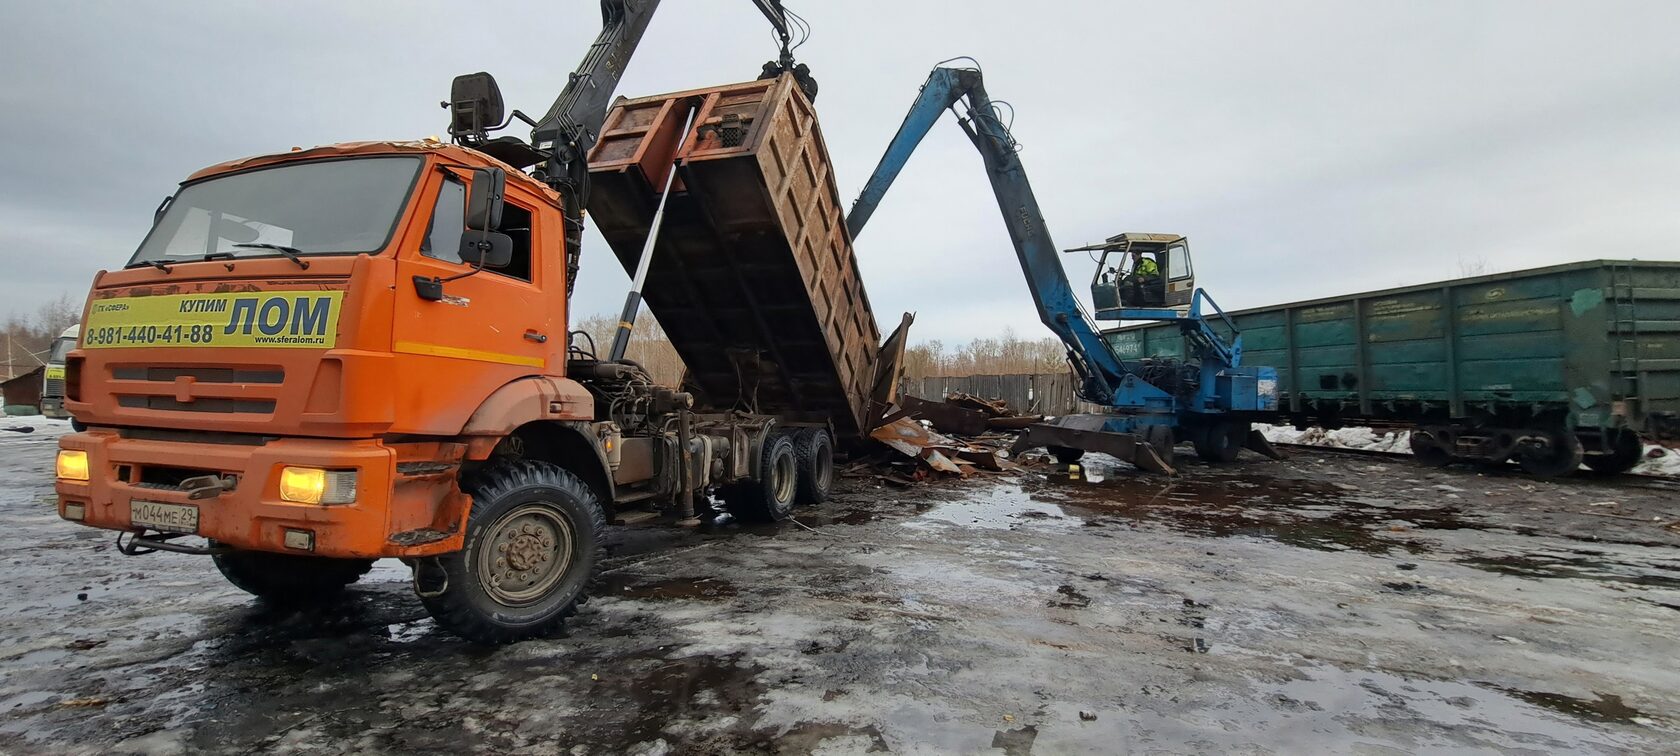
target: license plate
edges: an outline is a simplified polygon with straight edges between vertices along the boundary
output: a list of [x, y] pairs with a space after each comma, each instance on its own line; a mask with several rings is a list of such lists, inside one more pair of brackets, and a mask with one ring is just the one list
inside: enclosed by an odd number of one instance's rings
[[130, 505], [132, 526], [145, 527], [165, 532], [186, 533], [197, 533], [199, 512], [196, 506], [134, 500]]

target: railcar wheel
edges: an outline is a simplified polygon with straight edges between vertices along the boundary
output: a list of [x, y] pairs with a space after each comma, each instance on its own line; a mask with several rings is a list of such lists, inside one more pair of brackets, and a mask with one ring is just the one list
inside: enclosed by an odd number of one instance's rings
[[1626, 472], [1638, 464], [1643, 456], [1644, 446], [1637, 433], [1624, 429], [1617, 432], [1610, 442], [1609, 453], [1586, 456], [1583, 461], [1589, 469], [1602, 474], [1617, 474]]
[[1518, 462], [1524, 471], [1537, 477], [1557, 477], [1570, 474], [1580, 467], [1585, 457], [1582, 446], [1574, 434], [1566, 431], [1546, 432], [1547, 443], [1529, 445], [1517, 454]]
[[1425, 431], [1412, 431], [1409, 437], [1409, 445], [1414, 458], [1421, 464], [1427, 467], [1443, 467], [1450, 463], [1452, 459], [1451, 453], [1441, 442], [1435, 434]]

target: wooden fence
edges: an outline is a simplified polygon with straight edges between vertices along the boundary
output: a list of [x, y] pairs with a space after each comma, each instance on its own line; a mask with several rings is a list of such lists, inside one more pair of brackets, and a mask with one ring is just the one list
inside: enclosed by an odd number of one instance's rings
[[962, 392], [986, 399], [1003, 399], [1014, 412], [1021, 414], [1063, 415], [1078, 412], [1097, 412], [1095, 406], [1081, 401], [1075, 396], [1072, 373], [1049, 373], [1045, 374], [977, 375], [962, 377], [929, 377], [918, 379], [906, 378], [902, 385], [901, 393], [938, 402], [951, 392]]

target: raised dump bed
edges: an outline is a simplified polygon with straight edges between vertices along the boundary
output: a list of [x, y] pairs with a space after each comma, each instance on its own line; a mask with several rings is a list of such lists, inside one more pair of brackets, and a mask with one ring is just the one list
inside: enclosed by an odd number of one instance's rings
[[[1631, 448], [1630, 434], [1669, 444], [1680, 442], [1680, 262], [1591, 261], [1244, 310], [1230, 314], [1242, 337], [1244, 362], [1276, 366], [1280, 385], [1280, 420], [1325, 425], [1348, 423], [1402, 425], [1435, 430], [1436, 439], [1520, 436], [1520, 431], [1572, 431], [1585, 447], [1589, 466], [1597, 453]], [[1182, 358], [1182, 336], [1175, 324], [1127, 326], [1105, 333], [1123, 359]], [[1451, 456], [1472, 456], [1453, 447]], [[1224, 323], [1214, 326], [1229, 336]]]
[[[680, 160], [678, 179], [667, 207], [643, 296], [689, 369], [688, 387], [703, 405], [718, 409], [740, 408], [810, 422], [832, 422], [841, 438], [858, 438], [866, 428], [880, 334], [857, 270], [828, 156], [812, 106], [790, 76], [615, 102], [592, 154], [589, 214], [627, 271], [634, 271], [668, 168]], [[678, 155], [679, 136], [690, 107], [698, 108], [691, 134]]]

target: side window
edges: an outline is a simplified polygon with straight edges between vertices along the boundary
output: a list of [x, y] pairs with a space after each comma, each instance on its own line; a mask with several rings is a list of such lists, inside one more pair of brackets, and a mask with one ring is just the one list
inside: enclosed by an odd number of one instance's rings
[[426, 239], [422, 242], [421, 251], [426, 257], [457, 263], [461, 262], [459, 255], [461, 239], [464, 232], [465, 186], [457, 179], [448, 176], [443, 183], [433, 210]]
[[509, 236], [513, 242], [513, 248], [511, 260], [508, 266], [499, 269], [487, 268], [486, 271], [526, 281], [532, 281], [532, 236], [533, 212], [509, 200], [505, 202], [500, 225], [496, 230]]
[[1191, 277], [1193, 273], [1187, 247], [1183, 245], [1175, 245], [1168, 250], [1168, 274], [1172, 280], [1180, 280]]

